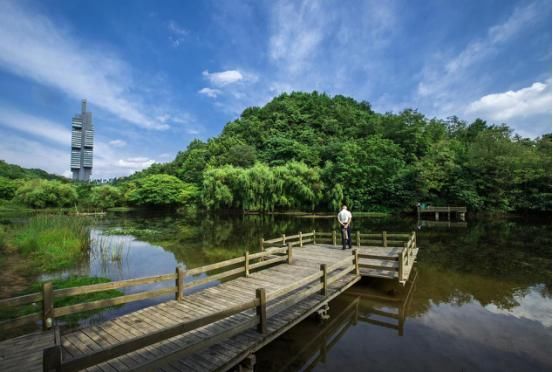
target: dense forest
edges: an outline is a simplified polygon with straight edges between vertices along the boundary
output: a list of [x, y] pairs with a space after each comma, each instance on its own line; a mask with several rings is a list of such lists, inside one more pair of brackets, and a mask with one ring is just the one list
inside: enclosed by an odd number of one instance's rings
[[343, 201], [356, 210], [411, 210], [417, 201], [447, 205], [465, 205], [472, 210], [515, 211], [530, 210], [540, 211], [551, 210], [551, 133], [532, 139], [518, 137], [506, 124], [492, 125], [478, 119], [470, 124], [452, 116], [446, 120], [430, 119], [415, 110], [408, 109], [396, 114], [374, 112], [369, 103], [342, 96], [330, 97], [326, 94], [297, 92], [278, 96], [262, 108], [254, 107], [246, 109], [238, 119], [227, 124], [220, 135], [207, 141], [194, 140], [172, 162], [154, 165], [123, 182], [136, 182], [144, 177], [161, 173], [171, 175], [198, 188], [198, 196], [206, 207], [254, 210], [282, 210], [287, 209], [320, 210], [336, 209]]
[[318, 211], [335, 210], [344, 202], [355, 211], [410, 211], [418, 201], [440, 205], [464, 205], [473, 211], [551, 211], [551, 133], [532, 139], [518, 137], [506, 124], [494, 125], [478, 119], [470, 124], [453, 116], [446, 120], [430, 119], [415, 110], [408, 109], [398, 113], [378, 113], [373, 111], [369, 103], [338, 95], [331, 97], [325, 94], [297, 92], [278, 96], [264, 106], [247, 108], [238, 119], [227, 124], [220, 135], [207, 141], [195, 140], [171, 162], [154, 165], [129, 177], [113, 180], [111, 184], [75, 183], [39, 170], [29, 170], [0, 161], [0, 199], [36, 208], [81, 206], [104, 209], [117, 206], [198, 206], [212, 210], [223, 209], [258, 211], [280, 211], [289, 210]]

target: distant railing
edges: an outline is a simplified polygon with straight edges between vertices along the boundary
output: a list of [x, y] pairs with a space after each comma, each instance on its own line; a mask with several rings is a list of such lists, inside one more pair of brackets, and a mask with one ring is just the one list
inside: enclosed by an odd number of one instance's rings
[[[269, 239], [269, 240], [260, 239], [260, 250], [263, 251], [270, 247], [277, 247], [289, 245], [302, 247], [304, 244], [313, 243], [311, 244], [327, 243], [331, 243], [336, 247], [341, 237], [336, 231], [328, 232], [320, 232], [314, 231], [307, 233], [300, 232], [295, 235], [287, 236], [283, 234], [278, 238]], [[358, 231], [351, 237], [356, 243], [358, 247], [364, 244], [371, 246], [394, 247], [402, 247], [407, 240], [411, 238], [411, 234], [407, 233], [388, 233], [384, 231], [381, 233], [362, 233]]]

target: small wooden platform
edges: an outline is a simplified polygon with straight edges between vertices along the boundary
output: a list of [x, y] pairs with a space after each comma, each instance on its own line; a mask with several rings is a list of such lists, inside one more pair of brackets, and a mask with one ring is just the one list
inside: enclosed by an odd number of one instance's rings
[[[206, 325], [193, 328], [173, 337], [125, 352], [86, 369], [90, 371], [162, 370], [166, 371], [197, 370], [227, 370], [307, 317], [325, 307], [328, 302], [353, 285], [364, 275], [404, 281], [408, 278], [418, 250], [396, 247], [382, 247], [362, 246], [355, 252], [324, 244], [311, 244], [292, 250], [288, 247], [288, 263], [281, 260], [282, 256], [275, 256], [276, 265], [250, 273], [246, 263], [246, 277], [238, 277], [212, 287], [184, 296], [180, 301], [173, 300], [136, 311], [94, 326], [86, 327], [63, 334], [58, 339], [63, 357], [63, 363], [71, 364], [71, 360], [95, 360], [95, 353], [119, 348], [145, 336], [150, 336], [185, 323], [191, 324], [252, 302], [256, 297], [256, 290], [263, 287], [267, 293], [266, 314], [260, 315], [259, 308], [248, 306], [245, 311], [231, 312], [231, 316], [220, 317]], [[46, 331], [0, 342], [0, 371], [42, 371], [42, 351], [56, 343], [53, 331]], [[265, 316], [266, 332], [259, 331], [260, 321]], [[265, 260], [271, 261], [271, 256], [266, 256]]]

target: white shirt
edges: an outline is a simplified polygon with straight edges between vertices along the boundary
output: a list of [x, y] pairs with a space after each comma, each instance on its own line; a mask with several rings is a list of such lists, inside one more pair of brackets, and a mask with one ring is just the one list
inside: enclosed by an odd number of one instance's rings
[[351, 221], [352, 217], [352, 215], [348, 210], [344, 209], [338, 213], [338, 219], [340, 223], [345, 224], [343, 223], [348, 223]]

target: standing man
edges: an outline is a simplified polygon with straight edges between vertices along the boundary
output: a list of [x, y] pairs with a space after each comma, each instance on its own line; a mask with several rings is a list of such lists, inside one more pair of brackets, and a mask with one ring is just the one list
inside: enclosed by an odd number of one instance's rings
[[351, 231], [350, 224], [351, 226], [352, 215], [347, 209], [347, 205], [343, 205], [342, 210], [338, 214], [337, 218], [341, 226], [341, 233], [343, 250], [347, 249], [346, 248], [346, 241], [350, 249], [352, 248]]

